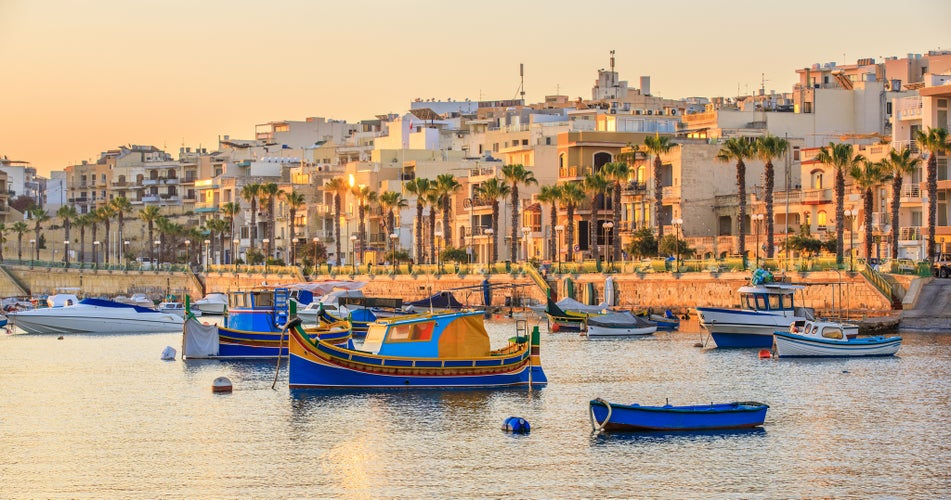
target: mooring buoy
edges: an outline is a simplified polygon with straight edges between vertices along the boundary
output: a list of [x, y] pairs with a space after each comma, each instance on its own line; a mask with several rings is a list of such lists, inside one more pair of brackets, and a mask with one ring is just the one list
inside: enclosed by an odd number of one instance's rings
[[214, 393], [229, 393], [233, 391], [232, 382], [226, 377], [217, 377], [213, 382], [212, 389]]

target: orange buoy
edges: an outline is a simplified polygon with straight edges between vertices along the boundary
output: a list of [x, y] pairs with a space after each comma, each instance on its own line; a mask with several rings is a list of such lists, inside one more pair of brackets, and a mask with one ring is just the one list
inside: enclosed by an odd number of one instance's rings
[[763, 349], [759, 351], [759, 358], [762, 359], [767, 359], [772, 357], [771, 351], [767, 349]]
[[553, 323], [551, 326], [551, 331], [554, 332], [558, 332], [560, 329], [560, 325], [557, 323]]

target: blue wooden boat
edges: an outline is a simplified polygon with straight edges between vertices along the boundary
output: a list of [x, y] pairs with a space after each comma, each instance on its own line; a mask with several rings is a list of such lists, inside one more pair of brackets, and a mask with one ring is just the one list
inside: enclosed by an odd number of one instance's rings
[[[293, 315], [294, 301], [288, 301], [289, 290], [283, 287], [273, 288], [259, 288], [231, 293], [228, 314], [224, 325], [204, 324], [189, 314], [183, 325], [183, 357], [187, 359], [265, 359], [288, 355], [288, 339], [284, 327], [289, 317]], [[320, 338], [331, 344], [342, 344], [353, 347], [349, 323], [337, 320], [331, 322], [324, 322], [305, 330], [306, 335]]]
[[736, 402], [721, 404], [693, 405], [689, 406], [651, 406], [614, 404], [599, 398], [591, 401], [589, 405], [592, 427], [597, 431], [684, 431], [752, 428], [763, 425], [768, 405], [756, 402]]
[[289, 386], [293, 389], [320, 388], [495, 388], [519, 386], [544, 386], [548, 382], [540, 364], [538, 327], [534, 329], [529, 337], [515, 335], [504, 348], [492, 350], [481, 311], [463, 311], [384, 319], [371, 324], [361, 350], [336, 345], [308, 336], [297, 319], [291, 322], [290, 329]]

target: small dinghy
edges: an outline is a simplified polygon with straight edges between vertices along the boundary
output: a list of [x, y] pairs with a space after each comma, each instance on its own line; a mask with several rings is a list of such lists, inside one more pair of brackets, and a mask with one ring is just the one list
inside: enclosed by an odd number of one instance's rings
[[627, 405], [611, 403], [599, 398], [591, 401], [589, 405], [592, 428], [597, 431], [690, 431], [752, 428], [763, 425], [768, 405], [756, 402], [738, 402], [683, 406], [674, 406], [667, 404], [663, 406], [644, 406], [636, 404]]

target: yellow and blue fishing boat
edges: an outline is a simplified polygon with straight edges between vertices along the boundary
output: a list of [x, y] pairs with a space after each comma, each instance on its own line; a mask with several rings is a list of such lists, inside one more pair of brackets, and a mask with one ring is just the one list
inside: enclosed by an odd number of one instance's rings
[[288, 327], [290, 349], [289, 368], [289, 384], [292, 389], [323, 388], [496, 388], [522, 386], [536, 387], [547, 385], [547, 379], [540, 363], [538, 327], [534, 328], [530, 336], [514, 336], [503, 348], [492, 350], [480, 310], [410, 316], [380, 320], [370, 325], [361, 350], [336, 345], [308, 335], [301, 327], [298, 319], [292, 320]]

